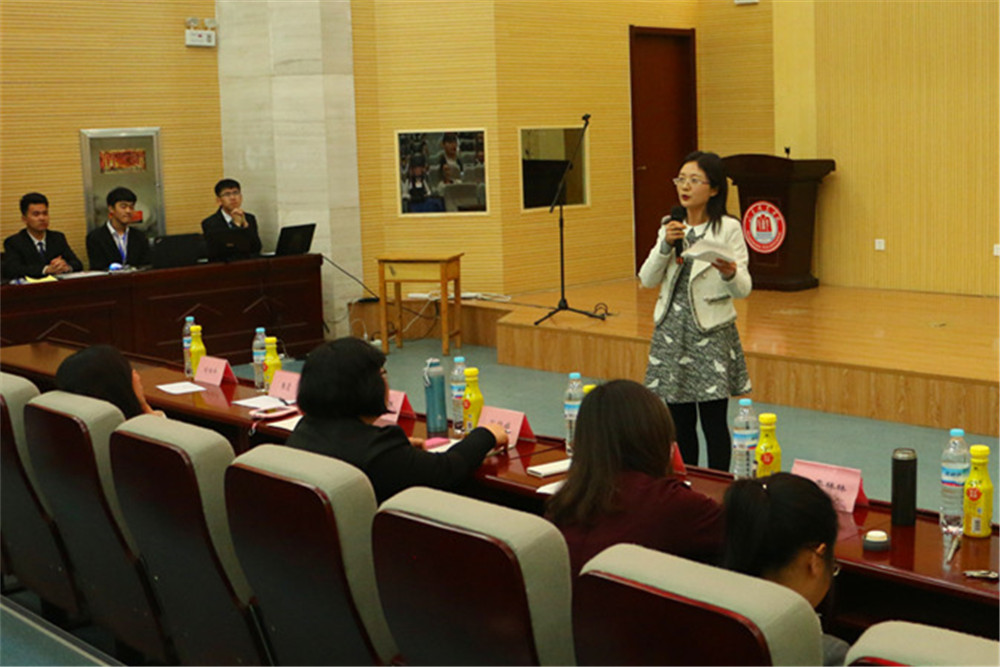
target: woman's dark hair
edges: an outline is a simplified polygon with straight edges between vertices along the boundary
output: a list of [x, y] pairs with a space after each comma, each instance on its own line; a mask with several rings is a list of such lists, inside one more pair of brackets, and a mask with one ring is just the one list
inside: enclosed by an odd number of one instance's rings
[[793, 561], [801, 549], [826, 545], [826, 556], [832, 563], [834, 547], [838, 532], [838, 518], [831, 499], [827, 493], [811, 480], [791, 473], [779, 473], [766, 478], [735, 481], [727, 490], [724, 497], [725, 519], [725, 539], [723, 566], [731, 570], [758, 577], [779, 571]]
[[593, 389], [583, 400], [578, 417], [573, 445], [573, 460], [566, 482], [548, 503], [547, 514], [557, 525], [574, 524], [590, 525], [600, 516], [616, 511], [618, 475], [626, 471], [638, 471], [654, 477], [666, 477], [672, 474], [671, 458], [672, 444], [676, 439], [675, 428], [670, 412], [662, 400], [641, 384], [628, 380], [614, 380]]
[[140, 415], [143, 411], [135, 392], [132, 380], [132, 366], [119, 350], [109, 345], [95, 345], [81, 350], [66, 358], [60, 365], [56, 374], [56, 386], [63, 391], [88, 396], [109, 402], [118, 407], [127, 419]]
[[386, 412], [385, 397], [385, 384], [381, 372], [386, 358], [382, 352], [368, 343], [356, 338], [345, 337], [321, 345], [309, 353], [303, 366], [298, 391], [298, 405], [304, 414], [321, 418], [344, 417], [376, 417]]
[[685, 157], [683, 163], [696, 162], [698, 166], [705, 174], [709, 180], [710, 187], [717, 188], [717, 193], [708, 200], [706, 211], [712, 232], [717, 232], [721, 226], [721, 218], [727, 215], [728, 182], [721, 158], [718, 154], [711, 152], [694, 151]]

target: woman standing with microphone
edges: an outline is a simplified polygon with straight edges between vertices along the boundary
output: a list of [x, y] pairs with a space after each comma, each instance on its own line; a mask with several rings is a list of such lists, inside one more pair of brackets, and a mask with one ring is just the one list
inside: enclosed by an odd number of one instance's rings
[[[720, 157], [715, 153], [696, 151], [687, 156], [674, 183], [682, 204], [661, 222], [658, 238], [638, 274], [643, 287], [661, 289], [654, 310], [655, 327], [651, 343], [645, 385], [666, 401], [676, 425], [678, 444], [685, 463], [697, 465], [699, 450], [696, 428], [699, 418], [707, 445], [709, 467], [729, 471], [731, 443], [727, 420], [728, 397], [750, 392], [751, 386], [735, 321], [737, 315], [732, 299], [748, 297], [753, 286], [748, 270], [748, 253], [739, 221], [727, 214], [728, 185]], [[734, 261], [718, 258], [712, 261], [681, 259], [680, 252], [703, 238], [724, 246]]]

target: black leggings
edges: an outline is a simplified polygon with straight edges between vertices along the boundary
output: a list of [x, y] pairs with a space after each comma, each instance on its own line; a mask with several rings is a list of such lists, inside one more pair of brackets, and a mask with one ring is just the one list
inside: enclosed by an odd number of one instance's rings
[[708, 467], [729, 472], [731, 453], [731, 439], [727, 419], [728, 399], [718, 399], [712, 401], [693, 403], [667, 403], [677, 430], [677, 440], [683, 460], [688, 465], [698, 465], [699, 453], [699, 444], [696, 428], [700, 414], [701, 427], [707, 443]]

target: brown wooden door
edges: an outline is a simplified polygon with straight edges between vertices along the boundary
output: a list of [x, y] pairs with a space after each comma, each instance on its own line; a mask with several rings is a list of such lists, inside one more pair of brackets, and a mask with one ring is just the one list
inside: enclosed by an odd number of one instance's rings
[[671, 179], [675, 177], [684, 157], [697, 148], [697, 120], [694, 30], [665, 29], [630, 26], [630, 46], [631, 68], [635, 263], [638, 270], [656, 239], [660, 220], [679, 201]]

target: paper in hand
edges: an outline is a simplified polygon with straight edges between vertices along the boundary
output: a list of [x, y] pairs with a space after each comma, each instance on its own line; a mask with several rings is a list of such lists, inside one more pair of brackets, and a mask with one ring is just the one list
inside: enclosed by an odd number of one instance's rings
[[692, 260], [701, 260], [711, 263], [719, 259], [729, 262], [734, 262], [735, 260], [729, 247], [723, 244], [704, 238], [691, 245], [682, 255], [685, 259]]

